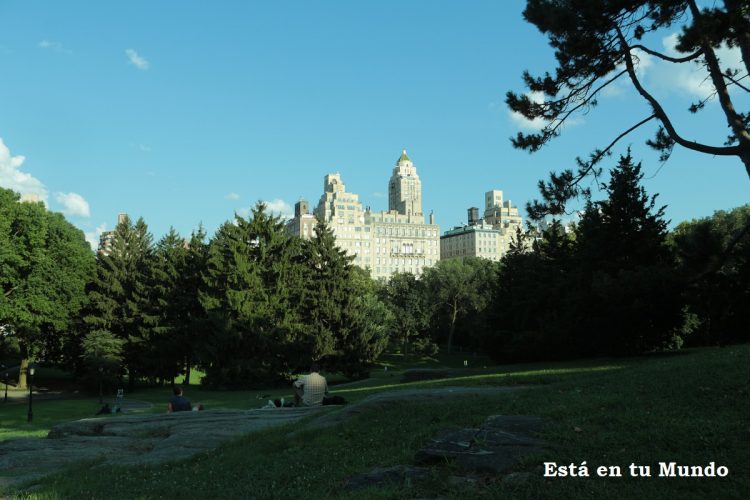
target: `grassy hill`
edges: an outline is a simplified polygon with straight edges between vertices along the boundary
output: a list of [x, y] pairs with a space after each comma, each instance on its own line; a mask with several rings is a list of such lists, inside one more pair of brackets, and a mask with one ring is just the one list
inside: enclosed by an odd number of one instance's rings
[[[28, 498], [313, 498], [348, 497], [341, 487], [346, 478], [379, 466], [412, 463], [414, 453], [439, 431], [449, 427], [479, 425], [489, 414], [548, 416], [554, 423], [542, 432], [549, 446], [542, 454], [525, 459], [515, 470], [530, 473], [524, 481], [504, 482], [504, 476], [478, 476], [469, 481], [456, 480], [450, 464], [435, 468], [431, 480], [350, 493], [351, 498], [611, 498], [746, 498], [750, 487], [750, 425], [750, 345], [682, 351], [674, 355], [551, 364], [476, 368], [446, 379], [400, 384], [399, 366], [377, 370], [369, 380], [342, 387], [337, 392], [353, 402], [374, 392], [409, 387], [439, 387], [443, 385], [532, 385], [531, 389], [494, 396], [466, 396], [437, 401], [418, 401], [395, 404], [374, 412], [362, 413], [330, 429], [302, 432], [292, 438], [288, 427], [248, 436], [229, 443], [212, 452], [181, 462], [149, 467], [94, 467], [92, 463], [76, 464], [35, 486]], [[658, 478], [658, 462], [675, 462], [685, 465], [725, 465], [730, 472], [726, 478]], [[214, 397], [214, 406], [248, 407], [259, 406], [255, 393], [198, 393], [192, 388], [194, 397]], [[546, 460], [565, 465], [587, 463], [591, 478], [544, 478], [543, 464]], [[596, 478], [596, 468], [601, 465], [620, 465], [624, 475], [620, 478]], [[627, 471], [629, 464], [650, 465], [653, 478], [631, 478]], [[142, 397], [156, 399], [156, 393]]]

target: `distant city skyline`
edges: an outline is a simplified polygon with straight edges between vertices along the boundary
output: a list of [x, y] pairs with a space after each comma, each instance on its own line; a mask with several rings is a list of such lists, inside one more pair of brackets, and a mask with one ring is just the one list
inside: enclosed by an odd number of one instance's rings
[[[272, 211], [290, 217], [300, 196], [315, 204], [324, 174], [340, 171], [350, 191], [375, 212], [388, 209], [388, 174], [403, 148], [419, 167], [425, 215], [433, 211], [441, 233], [464, 222], [468, 207], [482, 205], [481, 193], [496, 188], [519, 209], [538, 196], [536, 184], [552, 170], [574, 167], [574, 159], [608, 143], [624, 123], [637, 121], [647, 107], [632, 89], [624, 86], [608, 90], [597, 109], [568, 125], [562, 136], [534, 156], [511, 148], [509, 136], [539, 126], [509, 112], [503, 102], [506, 90], [522, 90], [521, 74], [525, 68], [537, 73], [554, 68], [553, 52], [542, 35], [522, 20], [523, 1], [436, 4], [431, 2], [215, 4], [186, 1], [171, 9], [148, 2], [68, 4], [42, 1], [2, 3], [0, 13], [5, 21], [0, 37], [0, 60], [4, 75], [0, 94], [0, 185], [43, 199], [51, 210], [61, 211], [96, 244], [102, 231], [113, 229], [119, 212], [145, 219], [157, 240], [173, 225], [185, 237], [202, 223], [210, 235], [236, 212], [245, 216], [258, 199], [266, 201]], [[604, 164], [608, 169], [630, 145], [636, 161], [643, 161], [646, 191], [657, 194], [673, 224], [744, 204], [750, 199], [750, 183], [739, 161], [678, 150], [663, 167], [643, 142], [655, 132], [650, 128], [625, 140]], [[705, 136], [710, 123], [713, 143], [721, 144], [727, 135], [716, 102], [710, 101], [698, 120], [691, 119], [686, 107], [707, 93], [700, 68], [672, 70], [666, 63], [643, 56], [639, 69], [647, 86], [677, 118], [684, 137]], [[672, 35], [652, 43], [673, 51], [679, 26]], [[722, 59], [738, 57], [736, 51], [723, 50]], [[747, 97], [737, 95], [737, 102], [746, 108]]]

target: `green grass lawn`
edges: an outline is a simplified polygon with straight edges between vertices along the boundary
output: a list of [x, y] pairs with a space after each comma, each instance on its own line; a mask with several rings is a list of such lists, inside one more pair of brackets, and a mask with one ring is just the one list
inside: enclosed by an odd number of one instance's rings
[[[530, 389], [494, 396], [465, 396], [443, 401], [418, 401], [394, 405], [373, 413], [364, 412], [331, 429], [305, 432], [291, 439], [290, 428], [275, 429], [232, 441], [211, 452], [178, 463], [122, 468], [107, 466], [91, 468], [92, 463], [76, 464], [40, 483], [29, 498], [214, 498], [439, 498], [527, 498], [531, 499], [746, 498], [750, 488], [750, 425], [750, 345], [692, 350], [669, 356], [471, 369], [454, 379], [410, 383], [407, 387], [436, 387], [442, 385], [535, 385]], [[525, 459], [516, 469], [530, 474], [526, 482], [509, 484], [500, 477], [485, 477], [471, 483], [457, 483], [450, 478], [455, 472], [449, 464], [435, 468], [432, 480], [357, 492], [347, 496], [340, 488], [346, 478], [378, 466], [412, 463], [413, 455], [432, 435], [448, 427], [477, 425], [492, 414], [546, 416], [554, 422], [542, 434], [550, 446], [543, 454]], [[598, 478], [594, 472], [599, 465], [620, 465], [626, 474], [628, 464], [650, 465], [657, 476], [659, 461], [701, 466], [713, 462], [730, 468], [728, 478]], [[383, 389], [401, 388], [398, 364], [387, 372], [376, 370], [371, 379], [343, 387], [339, 392], [352, 402]], [[190, 396], [228, 407], [254, 407], [255, 392], [209, 392], [190, 387]], [[542, 464], [546, 461], [580, 464], [585, 459], [594, 478], [544, 478]], [[138, 399], [162, 400], [164, 389], [139, 392]], [[55, 411], [62, 417], [67, 408], [60, 406]], [[71, 413], [83, 402], [72, 402]]]

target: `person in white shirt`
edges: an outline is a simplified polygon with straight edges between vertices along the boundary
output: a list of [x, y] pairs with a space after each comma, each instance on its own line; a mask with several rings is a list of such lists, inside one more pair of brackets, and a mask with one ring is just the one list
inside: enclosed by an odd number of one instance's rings
[[314, 406], [321, 405], [325, 396], [329, 396], [329, 393], [326, 379], [318, 373], [320, 369], [318, 363], [313, 363], [309, 374], [301, 377], [293, 383], [295, 395], [295, 406]]

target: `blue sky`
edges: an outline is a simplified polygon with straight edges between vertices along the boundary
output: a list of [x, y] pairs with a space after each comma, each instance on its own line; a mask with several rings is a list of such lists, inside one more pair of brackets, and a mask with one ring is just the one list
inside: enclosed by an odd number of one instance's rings
[[[521, 19], [524, 1], [411, 2], [63, 2], [0, 1], [0, 65], [0, 185], [42, 195], [52, 210], [62, 211], [93, 239], [99, 230], [112, 228], [120, 211], [145, 218], [157, 239], [172, 226], [185, 235], [202, 222], [211, 233], [225, 220], [263, 199], [286, 211], [301, 196], [317, 204], [326, 172], [340, 172], [347, 187], [375, 210], [387, 209], [387, 180], [402, 148], [407, 149], [422, 179], [424, 210], [433, 210], [443, 231], [465, 221], [468, 206], [481, 206], [484, 192], [497, 187], [519, 207], [537, 195], [536, 182], [550, 171], [572, 166], [574, 158], [608, 143], [619, 131], [649, 114], [644, 102], [625, 84], [607, 93], [599, 107], [566, 128], [564, 135], [535, 156], [512, 148], [508, 138], [527, 124], [510, 115], [503, 102], [506, 90], [523, 91], [520, 76], [524, 68], [536, 73], [553, 69], [553, 55], [543, 36]], [[750, 183], [739, 161], [678, 150], [663, 168], [643, 141], [654, 132], [652, 128], [623, 140], [617, 154], [631, 144], [635, 158], [643, 161], [648, 192], [658, 192], [673, 223], [744, 204], [749, 200]], [[714, 102], [695, 120], [684, 111], [703, 91], [700, 72], [644, 58], [641, 69], [644, 81], [676, 117], [683, 135], [721, 145], [727, 134], [724, 120]], [[664, 35], [651, 41], [655, 49], [668, 50], [674, 39]]]

